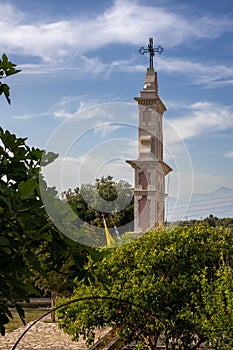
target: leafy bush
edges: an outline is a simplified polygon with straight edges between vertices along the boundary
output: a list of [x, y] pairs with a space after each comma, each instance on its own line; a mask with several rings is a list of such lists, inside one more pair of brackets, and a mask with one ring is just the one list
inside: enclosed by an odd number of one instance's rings
[[95, 299], [81, 302], [65, 307], [59, 312], [60, 326], [76, 340], [81, 334], [92, 339], [95, 328], [106, 324], [117, 328], [120, 336], [126, 343], [133, 340], [142, 341], [150, 348], [154, 348], [161, 333], [167, 346], [172, 339], [175, 345], [182, 345], [184, 349], [194, 349], [204, 342], [211, 343], [212, 348], [216, 347], [223, 337], [229, 344], [232, 340], [233, 319], [232, 314], [233, 286], [232, 271], [233, 257], [233, 238], [232, 231], [228, 229], [214, 228], [201, 224], [196, 226], [186, 227], [159, 228], [147, 233], [141, 238], [127, 245], [112, 249], [103, 260], [98, 264], [97, 273], [101, 273], [109, 282], [104, 284], [95, 280], [88, 286], [77, 282], [74, 298], [86, 296], [97, 296], [119, 298], [125, 301]]

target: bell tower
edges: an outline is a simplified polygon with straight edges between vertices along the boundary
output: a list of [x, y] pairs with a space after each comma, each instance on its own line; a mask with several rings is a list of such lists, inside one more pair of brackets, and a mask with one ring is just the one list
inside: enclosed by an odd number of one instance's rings
[[127, 160], [126, 162], [132, 166], [135, 174], [134, 199], [134, 232], [146, 231], [150, 228], [165, 224], [164, 223], [165, 199], [167, 195], [165, 192], [165, 176], [172, 170], [163, 160], [163, 114], [166, 110], [165, 106], [158, 95], [157, 72], [154, 71], [153, 64], [153, 58], [155, 51], [160, 53], [164, 50], [160, 46], [157, 48], [153, 48], [153, 39], [150, 37], [149, 42], [148, 49], [141, 48], [139, 51], [142, 55], [146, 52], [150, 52], [150, 67], [147, 69], [144, 86], [140, 93], [140, 97], [133, 98], [138, 104], [139, 116], [138, 139], [138, 156], [137, 160]]

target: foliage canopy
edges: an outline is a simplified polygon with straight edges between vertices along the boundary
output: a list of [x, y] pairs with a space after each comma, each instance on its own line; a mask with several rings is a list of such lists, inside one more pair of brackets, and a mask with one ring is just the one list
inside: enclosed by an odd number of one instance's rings
[[[81, 302], [62, 309], [59, 314], [62, 328], [76, 339], [82, 334], [86, 336], [88, 341], [92, 341], [95, 327], [107, 324], [118, 329], [120, 337], [126, 342], [134, 340], [145, 343], [150, 349], [155, 348], [158, 338], [162, 334], [167, 347], [170, 341], [177, 345], [182, 345], [184, 349], [194, 349], [204, 342], [216, 348], [221, 343], [222, 348], [231, 349], [230, 345], [232, 341], [233, 317], [231, 312], [233, 296], [232, 266], [233, 262], [233, 238], [232, 231], [228, 229], [214, 228], [201, 224], [196, 226], [186, 227], [161, 228], [148, 232], [141, 238], [127, 245], [112, 249], [106, 257], [98, 265], [97, 271], [101, 271], [109, 283], [104, 285], [95, 280], [89, 287], [79, 282], [77, 285], [74, 297], [99, 295], [117, 297], [134, 303], [137, 307], [116, 301], [102, 300], [97, 301]], [[228, 345], [223, 343], [223, 339], [228, 340]], [[223, 326], [227, 321], [227, 327]], [[145, 312], [140, 311], [143, 307]]]
[[73, 190], [69, 190], [63, 193], [64, 198], [68, 203], [79, 219], [77, 221], [77, 227], [83, 229], [86, 235], [94, 236], [96, 232], [99, 232], [99, 243], [100, 247], [105, 241], [105, 236], [101, 237], [101, 230], [97, 230], [104, 227], [103, 220], [103, 215], [104, 215], [108, 228], [117, 227], [120, 233], [124, 233], [126, 230], [128, 231], [133, 229], [134, 212], [133, 211], [133, 190], [130, 184], [126, 181], [121, 180], [118, 182], [114, 181], [112, 176], [108, 176], [95, 179], [95, 184], [85, 183]]
[[[45, 166], [51, 163], [57, 156], [51, 152], [47, 153], [37, 148], [27, 146], [25, 138], [18, 138], [13, 134], [0, 128], [0, 331], [3, 336], [5, 332], [4, 324], [8, 323], [11, 316], [10, 308], [16, 307], [20, 316], [24, 319], [24, 313], [18, 303], [22, 301], [29, 301], [29, 295], [38, 293], [38, 290], [46, 290], [51, 289], [59, 291], [63, 289], [72, 288], [71, 282], [75, 276], [81, 278], [85, 276], [84, 266], [92, 256], [92, 260], [99, 260], [99, 254], [90, 248], [84, 247], [62, 235], [49, 219], [42, 203], [39, 183], [41, 166]], [[48, 188], [45, 182], [41, 179], [44, 188], [55, 200], [61, 202], [57, 197], [57, 192], [52, 188]], [[43, 163], [40, 162], [43, 153]]]

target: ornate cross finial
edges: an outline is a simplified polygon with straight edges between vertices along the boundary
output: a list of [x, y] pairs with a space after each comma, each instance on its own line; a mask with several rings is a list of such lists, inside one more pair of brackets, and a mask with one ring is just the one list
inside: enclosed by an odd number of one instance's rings
[[163, 48], [160, 46], [156, 47], [158, 48], [153, 48], [153, 38], [149, 38], [149, 42], [148, 47], [146, 50], [144, 47], [141, 47], [139, 51], [141, 53], [139, 54], [145, 55], [143, 54], [149, 52], [150, 56], [150, 68], [153, 68], [153, 59], [155, 52], [158, 52], [160, 55], [163, 51]]

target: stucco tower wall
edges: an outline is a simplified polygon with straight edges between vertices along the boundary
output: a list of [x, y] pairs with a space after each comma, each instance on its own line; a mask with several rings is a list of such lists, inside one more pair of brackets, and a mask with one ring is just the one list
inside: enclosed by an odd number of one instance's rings
[[147, 230], [152, 227], [164, 224], [164, 211], [166, 194], [165, 191], [165, 176], [172, 170], [163, 160], [163, 114], [166, 108], [158, 95], [158, 91], [157, 74], [152, 67], [147, 69], [144, 86], [140, 93], [140, 97], [135, 97], [135, 100], [138, 104], [139, 115], [138, 136], [138, 156], [137, 160], [128, 160], [127, 162], [134, 168], [135, 174], [134, 199], [134, 231], [139, 232]]

